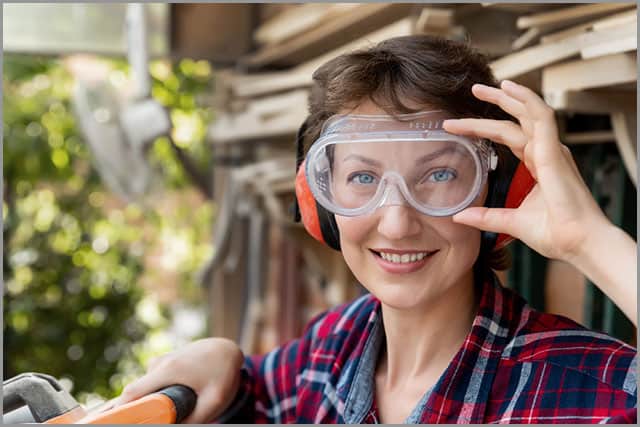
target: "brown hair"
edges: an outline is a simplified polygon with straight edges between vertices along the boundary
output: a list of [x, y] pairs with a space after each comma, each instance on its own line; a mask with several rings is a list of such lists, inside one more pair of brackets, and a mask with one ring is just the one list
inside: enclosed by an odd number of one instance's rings
[[[309, 100], [309, 115], [304, 133], [305, 147], [317, 138], [325, 121], [346, 108], [354, 108], [367, 98], [391, 115], [421, 111], [408, 107], [402, 100], [409, 100], [416, 104], [431, 108], [444, 110], [455, 116], [491, 118], [501, 120], [515, 120], [496, 105], [476, 99], [470, 89], [475, 82], [497, 87], [497, 82], [490, 69], [487, 57], [472, 49], [468, 44], [428, 35], [414, 35], [388, 39], [370, 48], [355, 51], [341, 55], [329, 61], [316, 70], [313, 75], [313, 84]], [[509, 254], [505, 249], [488, 252], [482, 249], [475, 265], [500, 270], [508, 268], [510, 263]], [[498, 168], [506, 167], [505, 162], [517, 161], [507, 147], [495, 144], [499, 159]], [[493, 183], [490, 174], [489, 187]]]

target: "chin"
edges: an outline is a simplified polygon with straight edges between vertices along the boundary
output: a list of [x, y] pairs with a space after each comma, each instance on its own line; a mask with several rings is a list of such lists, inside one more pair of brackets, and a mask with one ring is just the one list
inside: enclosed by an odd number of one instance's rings
[[378, 283], [380, 285], [368, 288], [372, 294], [377, 298], [385, 305], [398, 310], [412, 310], [418, 307], [428, 305], [428, 302], [438, 298], [434, 293], [435, 290], [428, 280], [415, 280], [409, 283], [387, 282], [379, 278], [374, 282], [369, 283]]

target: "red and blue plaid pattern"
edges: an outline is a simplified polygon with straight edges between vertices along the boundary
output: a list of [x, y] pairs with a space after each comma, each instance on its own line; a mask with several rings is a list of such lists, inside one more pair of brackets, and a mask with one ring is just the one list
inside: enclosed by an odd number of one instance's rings
[[[636, 349], [609, 336], [588, 330], [565, 317], [539, 312], [530, 308], [522, 298], [493, 279], [480, 285], [480, 305], [471, 330], [464, 343], [431, 392], [420, 416], [420, 423], [635, 423], [637, 419], [637, 402]], [[247, 357], [242, 372], [241, 386], [234, 402], [219, 421], [239, 423], [372, 423], [378, 420], [374, 401], [360, 415], [352, 413], [347, 401], [364, 347], [376, 323], [380, 324], [380, 303], [374, 296], [366, 295], [353, 302], [324, 313], [312, 321], [303, 336], [265, 355]]]

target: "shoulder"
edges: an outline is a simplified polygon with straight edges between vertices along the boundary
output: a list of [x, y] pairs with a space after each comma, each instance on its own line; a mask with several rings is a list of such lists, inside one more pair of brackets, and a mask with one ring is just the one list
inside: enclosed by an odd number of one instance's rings
[[350, 302], [340, 305], [320, 314], [313, 319], [306, 328], [307, 332], [315, 339], [323, 339], [335, 335], [343, 335], [352, 333], [354, 331], [362, 330], [369, 321], [371, 316], [377, 309], [379, 305], [379, 301], [370, 294], [366, 294]]
[[575, 374], [588, 376], [615, 389], [634, 395], [637, 393], [637, 350], [631, 346], [606, 334], [590, 330], [566, 317], [537, 311], [525, 305], [521, 320], [513, 336], [504, 349], [501, 358], [519, 362], [542, 362], [570, 371]]

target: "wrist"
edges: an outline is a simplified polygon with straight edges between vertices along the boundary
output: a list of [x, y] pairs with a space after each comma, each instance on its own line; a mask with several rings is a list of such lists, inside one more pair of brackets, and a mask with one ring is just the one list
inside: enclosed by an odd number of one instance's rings
[[621, 229], [613, 224], [604, 216], [596, 218], [583, 227], [588, 230], [586, 236], [582, 242], [565, 255], [564, 260], [573, 265], [585, 273], [590, 270], [590, 266], [597, 262], [602, 255], [602, 251], [611, 246], [612, 242], [620, 238], [624, 233]]
[[564, 259], [579, 270], [601, 289], [609, 277], [616, 274], [613, 270], [623, 271], [627, 264], [635, 262], [636, 258], [636, 245], [632, 238], [623, 230], [609, 221], [605, 216], [601, 221], [595, 222], [589, 226], [589, 234], [585, 240], [570, 257]]

